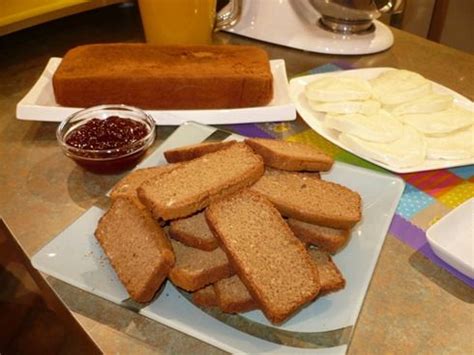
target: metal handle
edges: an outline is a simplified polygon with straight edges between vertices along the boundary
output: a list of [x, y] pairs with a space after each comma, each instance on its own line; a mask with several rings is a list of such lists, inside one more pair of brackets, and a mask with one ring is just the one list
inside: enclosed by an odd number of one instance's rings
[[233, 27], [237, 23], [240, 18], [242, 9], [242, 0], [230, 0], [228, 4], [216, 15], [216, 21], [214, 29], [216, 31]]
[[399, 9], [402, 4], [405, 1], [403, 0], [388, 0], [385, 5], [377, 9], [382, 13], [393, 13], [398, 9]]

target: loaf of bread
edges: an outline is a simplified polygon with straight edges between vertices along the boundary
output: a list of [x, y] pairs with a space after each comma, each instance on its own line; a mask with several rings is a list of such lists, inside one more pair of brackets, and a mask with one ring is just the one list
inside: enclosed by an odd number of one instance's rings
[[206, 216], [209, 226], [219, 240], [237, 274], [268, 319], [274, 323], [280, 323], [288, 318], [302, 306], [316, 297], [320, 288], [318, 270], [301, 241], [295, 237], [276, 209], [264, 197], [247, 189], [234, 195], [212, 203], [206, 211]]
[[146, 181], [138, 188], [138, 195], [141, 202], [150, 210], [157, 219], [169, 220], [188, 216], [207, 207], [212, 200], [224, 197], [252, 184], [262, 176], [264, 169], [262, 158], [254, 153], [248, 146], [242, 143], [235, 143], [229, 147], [181, 164], [177, 168]]
[[304, 222], [290, 218], [287, 221], [288, 225], [296, 236], [305, 243], [313, 245], [324, 251], [334, 254], [346, 244], [349, 238], [350, 230], [344, 229], [337, 229]]
[[328, 155], [314, 147], [303, 143], [271, 139], [252, 138], [244, 140], [255, 152], [263, 157], [265, 165], [271, 167], [278, 169], [292, 171], [327, 171], [332, 167], [334, 160]]
[[170, 242], [162, 229], [149, 213], [138, 207], [132, 199], [119, 197], [112, 204], [110, 208], [100, 220], [96, 230], [95, 235], [122, 283], [127, 290], [131, 298], [138, 302], [149, 302], [162, 283], [166, 278], [175, 261], [174, 255]]
[[173, 240], [171, 241], [176, 258], [176, 262], [169, 273], [169, 277], [173, 284], [187, 291], [195, 291], [224, 278], [231, 277], [234, 273], [228, 261], [226, 254], [219, 248], [212, 251], [205, 251], [189, 247], [179, 242]]
[[214, 152], [228, 147], [237, 141], [231, 140], [232, 141], [220, 142], [205, 142], [197, 144], [189, 145], [168, 150], [164, 152], [164, 156], [169, 163], [174, 163], [186, 161], [194, 159], [206, 154]]
[[344, 186], [335, 183], [309, 177], [304, 173], [281, 171], [283, 170], [266, 169], [264, 175], [255, 184], [251, 186], [251, 190], [261, 194], [272, 202], [282, 215], [310, 223], [340, 229], [351, 229], [361, 218], [361, 200], [360, 195]]
[[208, 251], [212, 251], [218, 247], [218, 242], [209, 228], [203, 212], [201, 212], [189, 217], [175, 220], [170, 223], [169, 234], [173, 239], [177, 240], [186, 245], [195, 248]]
[[157, 46], [145, 44], [115, 43], [117, 44], [96, 44], [79, 46], [67, 52], [53, 77], [53, 86], [56, 102], [61, 105], [75, 107], [87, 107], [102, 104], [125, 104], [147, 109], [213, 109], [264, 106], [271, 101], [273, 94], [273, 81], [267, 53], [259, 47], [230, 45], [188, 46]]

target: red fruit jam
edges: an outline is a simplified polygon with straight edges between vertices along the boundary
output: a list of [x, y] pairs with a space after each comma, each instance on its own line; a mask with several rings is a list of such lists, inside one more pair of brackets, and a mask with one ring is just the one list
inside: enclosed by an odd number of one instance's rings
[[146, 149], [143, 149], [147, 142], [141, 140], [147, 136], [149, 132], [148, 127], [142, 123], [132, 119], [115, 116], [111, 116], [105, 119], [93, 118], [86, 123], [74, 129], [66, 135], [65, 140], [66, 144], [77, 149], [82, 149], [85, 151], [76, 151], [74, 156], [71, 156], [78, 164], [91, 171], [98, 173], [113, 173], [122, 171], [131, 168], [137, 164], [144, 154]]

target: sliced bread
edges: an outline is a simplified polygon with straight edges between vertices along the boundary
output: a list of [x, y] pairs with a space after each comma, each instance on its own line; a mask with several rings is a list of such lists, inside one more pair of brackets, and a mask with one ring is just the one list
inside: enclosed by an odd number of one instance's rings
[[318, 268], [321, 286], [320, 295], [323, 295], [330, 292], [334, 292], [341, 289], [345, 287], [345, 280], [342, 274], [335, 264], [332, 260], [331, 256], [327, 253], [323, 251], [316, 249], [310, 248], [309, 253]]
[[260, 195], [246, 189], [234, 195], [212, 203], [206, 211], [206, 218], [211, 229], [220, 242], [236, 272], [268, 319], [274, 323], [280, 323], [289, 317], [306, 303], [314, 299], [319, 292], [320, 286], [317, 268], [300, 240], [295, 237], [284, 220], [270, 202]]
[[207, 154], [199, 158], [184, 163], [168, 172], [146, 181], [138, 188], [138, 195], [141, 202], [151, 210], [155, 218], [161, 218], [165, 220], [169, 220], [188, 216], [208, 206], [211, 201], [226, 196], [252, 184], [261, 177], [264, 171], [263, 159], [256, 154], [246, 145], [242, 143], [235, 143], [229, 147], [216, 152]]
[[188, 246], [207, 251], [212, 251], [218, 247], [218, 242], [209, 228], [203, 212], [200, 212], [190, 217], [175, 220], [170, 223], [169, 234], [172, 238], [179, 241]]
[[355, 225], [361, 218], [361, 199], [359, 194], [339, 184], [318, 179], [310, 178], [304, 174], [271, 169], [267, 169], [264, 174], [251, 188], [251, 190], [260, 193], [272, 202], [282, 215], [310, 223], [334, 228], [349, 229]]
[[193, 303], [194, 303], [205, 308], [218, 306], [217, 297], [213, 285], [209, 285], [192, 293], [192, 299]]
[[233, 141], [211, 142], [205, 142], [197, 144], [189, 145], [173, 149], [168, 150], [164, 152], [164, 156], [169, 163], [173, 163], [186, 161], [194, 159], [202, 156], [209, 153], [215, 152], [222, 149], [226, 148], [235, 143], [237, 141], [231, 140]]
[[265, 165], [282, 170], [295, 171], [328, 171], [332, 166], [334, 161], [331, 157], [314, 147], [309, 145], [297, 142], [292, 142], [280, 140], [256, 138], [245, 139], [245, 143], [249, 145], [255, 152], [263, 157]]
[[121, 281], [127, 290], [131, 298], [138, 302], [146, 302], [150, 301], [168, 274], [175, 261], [174, 255], [169, 240], [161, 228], [149, 213], [138, 207], [131, 198], [118, 197], [112, 204], [110, 208], [100, 220], [95, 233], [96, 237]]
[[226, 313], [237, 313], [250, 311], [258, 308], [257, 304], [237, 275], [232, 276], [232, 277], [220, 280], [213, 285], [219, 308]]
[[297, 237], [305, 243], [313, 245], [324, 251], [334, 254], [346, 244], [349, 238], [350, 230], [344, 229], [338, 229], [316, 225], [289, 218], [287, 222], [290, 228]]
[[176, 258], [176, 262], [169, 273], [169, 277], [173, 284], [187, 291], [195, 291], [224, 278], [231, 277], [234, 273], [230, 265], [226, 254], [219, 248], [209, 252], [189, 247], [177, 241], [171, 241]]

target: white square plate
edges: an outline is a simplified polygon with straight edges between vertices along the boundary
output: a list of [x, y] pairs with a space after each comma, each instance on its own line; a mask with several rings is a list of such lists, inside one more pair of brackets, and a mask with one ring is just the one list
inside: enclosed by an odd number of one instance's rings
[[426, 233], [429, 244], [437, 256], [467, 276], [474, 279], [474, 198], [471, 198], [447, 214], [428, 229]]
[[[270, 66], [274, 81], [273, 89], [274, 94], [272, 101], [266, 106], [230, 109], [202, 110], [146, 110], [155, 120], [157, 125], [179, 125], [188, 121], [193, 121], [205, 124], [231, 124], [257, 122], [284, 121], [294, 120], [296, 116], [296, 110], [289, 97], [286, 69], [284, 60], [270, 60]], [[17, 119], [26, 120], [52, 122], [60, 122], [82, 108], [65, 107], [58, 105], [55, 100], [52, 83], [52, 78], [62, 59], [52, 57], [49, 61], [45, 69], [38, 80], [27, 94], [17, 105]]]
[[[363, 220], [353, 228], [350, 243], [333, 258], [346, 279], [346, 287], [339, 292], [325, 296], [310, 304], [282, 325], [276, 326], [269, 323], [259, 310], [236, 315], [226, 315], [216, 311], [202, 310], [189, 302], [187, 293], [178, 291], [169, 281], [152, 303], [136, 310], [143, 315], [230, 352], [249, 353], [342, 353], [346, 350], [388, 229], [405, 184], [400, 178], [383, 174], [337, 162], [329, 173], [322, 173], [322, 178], [343, 184], [361, 194], [363, 205]], [[36, 253], [32, 259], [33, 265], [40, 270], [70, 284], [116, 303], [130, 308], [127, 292], [120, 283], [93, 235], [98, 220], [104, 211], [97, 207], [93, 207]], [[189, 123], [179, 127], [140, 167], [155, 166], [166, 163], [162, 153], [167, 149], [204, 141], [216, 132], [215, 128]], [[237, 135], [230, 135], [226, 139], [243, 139]]]
[[[440, 169], [448, 168], [466, 165], [474, 164], [474, 158], [458, 160], [430, 160], [426, 159], [423, 164], [411, 167], [403, 168], [398, 167], [381, 162], [368, 157], [362, 152], [356, 151], [348, 147], [339, 140], [339, 133], [335, 130], [325, 128], [323, 125], [324, 114], [311, 109], [308, 104], [304, 94], [304, 89], [307, 84], [316, 79], [329, 76], [347, 76], [358, 77], [369, 80], [374, 79], [382, 73], [395, 68], [369, 68], [367, 69], [359, 69], [327, 73], [309, 75], [295, 78], [290, 81], [290, 96], [296, 107], [297, 111], [305, 122], [316, 132], [333, 143], [346, 150], [364, 159], [391, 171], [398, 173], [408, 173]], [[458, 105], [468, 110], [473, 111], [473, 103], [467, 98], [450, 89], [435, 82], [431, 81], [434, 92], [451, 95], [454, 99], [454, 104]]]

